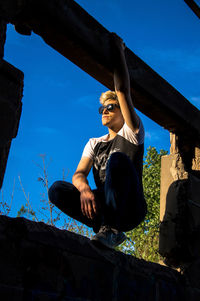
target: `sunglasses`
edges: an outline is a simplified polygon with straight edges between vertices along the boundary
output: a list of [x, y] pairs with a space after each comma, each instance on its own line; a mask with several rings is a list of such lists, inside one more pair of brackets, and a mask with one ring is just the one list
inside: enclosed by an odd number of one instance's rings
[[113, 111], [115, 108], [115, 107], [119, 108], [121, 107], [117, 104], [109, 104], [105, 106], [101, 106], [99, 109], [99, 114], [102, 114], [104, 110], [105, 109], [109, 111]]

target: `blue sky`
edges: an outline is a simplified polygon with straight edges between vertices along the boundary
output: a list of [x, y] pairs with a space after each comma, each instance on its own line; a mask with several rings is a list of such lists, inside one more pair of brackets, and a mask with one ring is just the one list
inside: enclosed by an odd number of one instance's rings
[[[23, 109], [17, 138], [13, 139], [3, 185], [4, 199], [9, 202], [13, 184], [15, 179], [15, 186], [12, 215], [14, 216], [25, 199], [19, 183], [18, 176], [20, 176], [26, 193], [30, 195], [30, 199], [33, 206], [40, 206], [40, 200], [43, 187], [37, 180], [41, 174], [41, 170], [37, 165], [42, 163], [39, 154], [46, 154], [46, 160], [48, 164], [49, 183], [62, 178], [63, 168], [67, 174], [67, 181], [71, 181], [72, 176], [80, 159], [83, 148], [90, 137], [97, 137], [107, 133], [106, 129], [101, 124], [101, 119], [97, 112], [99, 105], [99, 95], [107, 89], [43, 42], [40, 37], [33, 34], [29, 37], [16, 33], [13, 26], [9, 24], [8, 28], [4, 59], [24, 72], [24, 86]], [[128, 47], [197, 107], [200, 108], [200, 86], [199, 82], [200, 74], [200, 21], [184, 2], [183, 0], [156, 0], [152, 1], [146, 0], [135, 1], [109, 0], [79, 0], [78, 3], [110, 31], [114, 31], [123, 38]], [[155, 146], [158, 151], [162, 148], [169, 151], [169, 133], [142, 114], [138, 112], [142, 119], [146, 130], [145, 149], [150, 145]], [[89, 179], [92, 187], [95, 187], [91, 175]]]

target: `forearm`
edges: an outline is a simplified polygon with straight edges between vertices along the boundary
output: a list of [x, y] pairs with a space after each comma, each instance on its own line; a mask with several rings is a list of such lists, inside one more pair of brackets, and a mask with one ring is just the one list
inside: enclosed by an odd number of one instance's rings
[[126, 93], [129, 93], [130, 89], [130, 79], [126, 61], [124, 50], [125, 47], [123, 42], [120, 38], [115, 36], [116, 35], [111, 35], [111, 52], [112, 64], [114, 76], [114, 83], [116, 92], [119, 91]]
[[114, 65], [114, 81], [115, 91], [118, 92], [118, 91], [123, 92], [126, 94], [129, 93], [130, 89], [130, 79], [127, 66], [125, 59], [124, 53], [119, 53], [117, 57], [116, 55], [116, 62]]
[[72, 182], [75, 187], [81, 192], [87, 190], [91, 190], [86, 176], [82, 173], [81, 172], [77, 172], [73, 175], [72, 180]]
[[[125, 112], [124, 107], [127, 106], [130, 114], [133, 114], [133, 110], [134, 106], [132, 100], [130, 90], [130, 79], [126, 61], [124, 51], [124, 47], [120, 41], [116, 41], [116, 46], [114, 52], [113, 60], [114, 60], [113, 66], [113, 70], [114, 74], [113, 76], [115, 89], [123, 116]], [[126, 120], [125, 115], [124, 118]]]
[[115, 34], [111, 34], [111, 40], [112, 66], [114, 75], [114, 79], [115, 91], [117, 95], [120, 107], [124, 120], [129, 127], [134, 131], [138, 130], [139, 123], [137, 115], [134, 109], [134, 105], [132, 100], [130, 86], [130, 79], [124, 51], [125, 50], [125, 46], [121, 38], [119, 37]]
[[130, 92], [130, 83], [129, 76], [126, 71], [127, 70], [120, 70], [117, 68], [115, 69], [114, 70], [114, 85], [116, 93], [119, 91], [119, 92], [123, 92], [125, 94], [129, 94]]

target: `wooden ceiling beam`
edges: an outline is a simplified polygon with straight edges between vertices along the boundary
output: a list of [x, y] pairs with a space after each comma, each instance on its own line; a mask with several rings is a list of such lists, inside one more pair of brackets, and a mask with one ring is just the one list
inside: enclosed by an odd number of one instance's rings
[[184, 0], [185, 2], [191, 9], [196, 15], [199, 19], [200, 17], [200, 8], [197, 3], [193, 0]]
[[[23, 34], [30, 34], [32, 31], [41, 36], [45, 42], [74, 63], [109, 89], [113, 89], [113, 77], [110, 63], [109, 31], [107, 30], [73, 0], [25, 0], [21, 1], [15, 0], [1, 0], [0, 5], [0, 13], [1, 17], [15, 25], [17, 31]], [[134, 101], [135, 107], [164, 128], [179, 135], [188, 135], [200, 137], [200, 111], [194, 106], [165, 80], [154, 71], [128, 48], [125, 51], [131, 82], [131, 90]]]

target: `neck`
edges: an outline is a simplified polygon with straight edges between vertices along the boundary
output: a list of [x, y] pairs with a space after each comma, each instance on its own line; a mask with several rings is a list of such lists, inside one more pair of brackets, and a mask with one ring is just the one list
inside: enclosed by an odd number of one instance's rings
[[110, 129], [107, 130], [109, 130], [108, 139], [108, 140], [112, 140], [117, 134], [116, 132]]
[[118, 127], [114, 129], [108, 128], [109, 133], [108, 140], [112, 140], [117, 134], [122, 127], [121, 125], [120, 127]]

